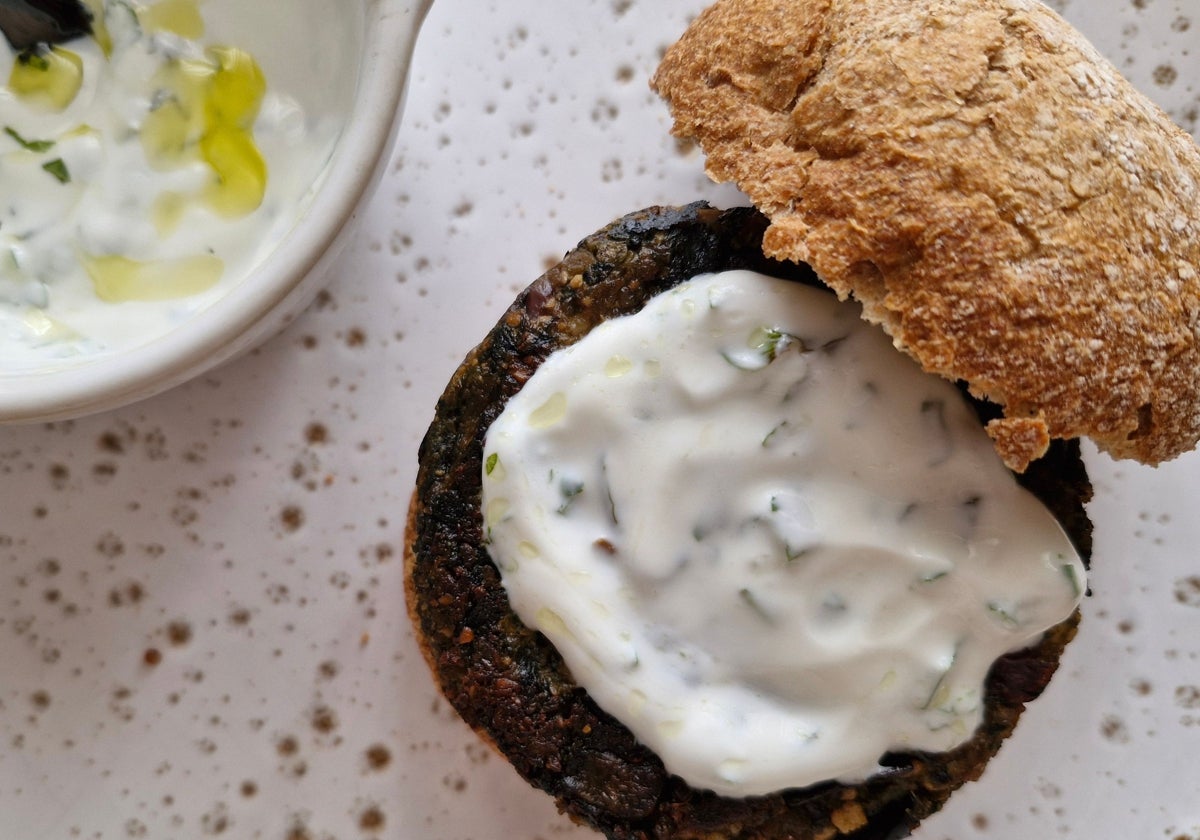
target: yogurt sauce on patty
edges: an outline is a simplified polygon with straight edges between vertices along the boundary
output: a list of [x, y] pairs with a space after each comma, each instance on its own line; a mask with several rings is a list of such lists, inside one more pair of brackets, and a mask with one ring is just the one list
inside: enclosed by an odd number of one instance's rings
[[924, 372], [858, 316], [857, 308], [816, 289], [747, 272], [700, 276], [652, 299], [641, 312], [604, 323], [544, 362], [491, 426], [485, 444], [482, 506], [487, 540], [516, 614], [554, 642], [578, 684], [692, 786], [739, 798], [830, 780], [859, 781], [879, 770], [878, 759], [889, 750], [947, 751], [968, 739], [982, 720], [984, 680], [995, 658], [1030, 644], [1074, 611], [1086, 586], [1083, 564], [1056, 520], [1003, 466], [969, 404], [950, 383]]
[[95, 15], [94, 35], [20, 57], [0, 38], [0, 325], [0, 370], [7, 372], [62, 367], [152, 340], [217, 299], [257, 264], [292, 227], [314, 185], [312, 160], [326, 160], [341, 127], [331, 120], [308, 119], [293, 99], [272, 88], [252, 56], [234, 45], [208, 43], [198, 0], [87, 0]]

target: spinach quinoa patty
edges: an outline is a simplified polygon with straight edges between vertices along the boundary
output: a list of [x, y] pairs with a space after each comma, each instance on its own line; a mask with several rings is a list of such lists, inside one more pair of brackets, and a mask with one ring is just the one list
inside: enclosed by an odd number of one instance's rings
[[[1077, 626], [1079, 613], [1047, 632], [1036, 645], [1007, 655], [996, 661], [987, 680], [984, 722], [969, 741], [947, 753], [891, 753], [880, 759], [884, 771], [859, 784], [828, 783], [737, 800], [694, 788], [667, 772], [659, 759], [576, 685], [555, 649], [540, 633], [525, 626], [513, 612], [485, 544], [480, 502], [484, 435], [510, 399], [553, 351], [573, 344], [604, 320], [638, 311], [654, 296], [698, 274], [744, 268], [823, 288], [807, 265], [771, 261], [762, 255], [761, 240], [768, 220], [753, 208], [720, 211], [699, 202], [683, 208], [653, 208], [630, 214], [587, 238], [522, 293], [452, 377], [419, 452], [419, 472], [406, 535], [406, 596], [417, 639], [441, 690], [460, 715], [531, 784], [551, 794], [565, 814], [619, 840], [659, 838], [767, 838], [881, 840], [904, 837], [964, 783], [978, 778], [1029, 703], [1044, 690]], [[1017, 477], [1059, 520], [1086, 562], [1091, 550], [1091, 525], [1083, 508], [1092, 491], [1075, 441], [1055, 441], [1048, 453]], [[969, 398], [983, 423], [999, 414], [997, 407]]]

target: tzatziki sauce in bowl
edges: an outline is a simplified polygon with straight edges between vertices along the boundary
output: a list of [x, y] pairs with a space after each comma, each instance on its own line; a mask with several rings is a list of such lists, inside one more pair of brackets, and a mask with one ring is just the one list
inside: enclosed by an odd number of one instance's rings
[[414, 42], [427, 0], [84, 0], [93, 16], [92, 35], [19, 53], [0, 38], [0, 422], [51, 420], [112, 408], [166, 389], [248, 349], [277, 331], [309, 302], [388, 157]]

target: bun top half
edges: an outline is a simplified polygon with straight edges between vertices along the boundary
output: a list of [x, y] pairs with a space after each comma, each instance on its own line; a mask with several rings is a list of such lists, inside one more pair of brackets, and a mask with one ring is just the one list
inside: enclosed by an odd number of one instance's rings
[[705, 152], [711, 178], [736, 183], [771, 220], [762, 248], [771, 257], [808, 263], [840, 296], [861, 300], [866, 318], [882, 325], [896, 345], [932, 372], [968, 383], [973, 393], [1002, 406], [1005, 414], [987, 427], [1007, 465], [1020, 472], [1046, 451], [1051, 438], [1090, 437], [1110, 455], [1156, 464], [1194, 448], [1200, 435], [1200, 148], [1062, 19], [1035, 0], [717, 0], [667, 53], [652, 82], [673, 111], [675, 134], [696, 139]]

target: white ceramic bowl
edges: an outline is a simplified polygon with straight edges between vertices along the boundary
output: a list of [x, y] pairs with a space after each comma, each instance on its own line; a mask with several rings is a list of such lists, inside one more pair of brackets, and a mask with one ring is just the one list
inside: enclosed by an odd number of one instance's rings
[[254, 54], [269, 81], [300, 102], [307, 116], [334, 119], [344, 125], [328, 159], [313, 164], [314, 191], [298, 214], [293, 228], [260, 263], [216, 301], [175, 326], [167, 334], [142, 344], [58, 368], [0, 371], [0, 424], [66, 419], [117, 407], [171, 388], [259, 344], [291, 321], [319, 292], [328, 264], [346, 242], [355, 220], [388, 161], [404, 95], [415, 38], [431, 0], [208, 0], [203, 7], [210, 41], [240, 46]]

